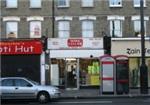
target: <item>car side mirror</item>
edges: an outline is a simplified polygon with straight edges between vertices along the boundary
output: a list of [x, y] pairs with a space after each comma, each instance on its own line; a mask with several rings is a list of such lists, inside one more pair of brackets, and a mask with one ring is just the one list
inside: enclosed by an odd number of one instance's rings
[[27, 84], [27, 87], [32, 87], [32, 85], [31, 84]]

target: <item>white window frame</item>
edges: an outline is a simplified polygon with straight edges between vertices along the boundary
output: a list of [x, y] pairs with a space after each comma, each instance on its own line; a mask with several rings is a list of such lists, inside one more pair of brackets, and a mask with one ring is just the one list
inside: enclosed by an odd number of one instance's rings
[[[140, 0], [139, 1], [139, 3], [138, 4], [134, 4], [137, 3], [137, 0], [133, 0], [133, 3], [134, 7], [140, 7]], [[146, 0], [143, 0], [143, 6], [146, 7]]]
[[[42, 22], [38, 20], [31, 20], [33, 21], [29, 21], [29, 28], [30, 38], [41, 38], [42, 36]], [[34, 30], [33, 27], [31, 26], [34, 26], [32, 25], [37, 23], [39, 26], [40, 27], [34, 27]], [[34, 33], [38, 33], [39, 35], [34, 34]]]
[[18, 8], [18, 0], [6, 0], [6, 8]]
[[57, 0], [57, 7], [59, 8], [63, 8], [71, 6], [70, 5], [70, 0], [64, 0], [65, 4], [66, 5], [62, 5], [58, 3], [62, 0]]
[[[111, 37], [122, 37], [122, 31], [123, 31], [123, 28], [122, 28], [122, 20], [120, 20], [118, 19], [118, 20], [110, 20], [110, 35]], [[117, 35], [114, 35], [114, 36], [112, 35], [113, 32], [112, 31], [113, 31], [113, 22], [114, 22], [114, 28], [117, 27], [115, 26], [116, 22], [121, 22], [119, 23], [120, 26], [119, 29], [114, 29], [114, 34], [115, 34], [115, 32], [119, 32], [120, 34]], [[117, 26], [118, 26], [118, 25]]]
[[94, 5], [94, 0], [81, 0], [82, 7], [93, 7]]
[[[94, 21], [92, 20], [82, 20], [82, 37], [86, 38], [86, 37], [90, 38], [89, 37], [91, 38], [94, 37]], [[87, 25], [88, 23], [87, 27], [84, 27], [86, 23]], [[86, 33], [92, 33], [90, 35]], [[90, 23], [91, 25], [92, 26], [89, 25]]]
[[[42, 0], [30, 0], [30, 8], [41, 8], [42, 6]], [[35, 5], [36, 1], [38, 4]]]
[[[93, 29], [93, 35], [89, 36], [92, 37], [94, 37], [94, 21], [96, 20], [96, 16], [88, 15], [84, 15], [86, 16], [81, 16], [80, 15], [79, 20], [82, 21], [82, 28], [81, 26], [82, 30], [82, 37], [84, 37], [83, 34], [83, 21], [92, 21], [93, 23], [93, 27], [92, 25]], [[85, 34], [85, 36], [86, 36], [86, 35]]]
[[107, 20], [109, 20], [110, 34], [112, 37], [112, 33], [113, 29], [112, 31], [113, 27], [112, 29], [113, 26], [110, 25], [114, 25], [111, 23], [116, 20], [119, 21], [120, 21], [120, 35], [113, 36], [116, 37], [123, 37], [123, 33], [122, 35], [123, 31], [123, 21], [125, 20], [124, 16], [120, 16], [116, 15], [117, 16], [114, 15], [112, 16], [107, 16]]
[[[134, 35], [136, 33], [136, 30], [135, 30], [135, 21], [137, 21], [140, 22], [140, 16], [132, 16], [132, 19], [131, 19], [133, 21], [133, 27], [134, 27]], [[144, 16], [144, 29], [145, 29], [145, 33], [144, 34], [145, 34], [145, 37], [147, 35], [147, 22], [149, 20], [149, 17], [148, 16]], [[137, 35], [139, 37], [142, 35], [140, 34], [141, 30], [139, 29], [139, 34]], [[139, 28], [140, 28], [140, 25], [139, 25]], [[140, 24], [140, 23], [139, 23]]]
[[[122, 0], [115, 0], [109, 0], [109, 7], [122, 7]], [[118, 4], [115, 3], [118, 1]], [[120, 1], [120, 5], [119, 2], [119, 1]], [[113, 3], [113, 1], [114, 1], [114, 2]]]
[[[6, 36], [7, 38], [10, 38], [10, 36], [8, 36], [12, 34], [11, 38], [17, 38], [18, 37], [18, 22], [17, 21], [6, 21]], [[8, 31], [8, 24], [10, 24], [13, 23], [13, 25], [9, 25], [9, 26], [13, 26], [11, 28], [15, 28], [15, 26], [14, 25], [16, 24], [16, 29], [13, 29], [13, 31]], [[15, 24], [14, 24], [15, 23]], [[12, 37], [13, 36], [13, 37]]]
[[[60, 20], [58, 21], [58, 38], [69, 38], [70, 37], [70, 21], [69, 20]], [[65, 26], [67, 26], [67, 29], [61, 29], [61, 28], [65, 28]], [[64, 25], [64, 27], [61, 27], [62, 24]], [[65, 34], [65, 33], [68, 33], [68, 34]], [[68, 26], [67, 25], [68, 25]]]

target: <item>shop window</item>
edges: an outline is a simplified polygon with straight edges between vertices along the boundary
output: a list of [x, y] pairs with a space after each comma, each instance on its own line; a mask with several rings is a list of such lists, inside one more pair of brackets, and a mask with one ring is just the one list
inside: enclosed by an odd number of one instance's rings
[[129, 87], [140, 87], [140, 58], [129, 58], [129, 75], [130, 73], [129, 78], [130, 80], [128, 81], [130, 81], [129, 85], [131, 86]]
[[94, 5], [94, 0], [82, 0], [82, 7], [93, 7]]
[[99, 80], [100, 76], [100, 67], [99, 60], [97, 59], [80, 59], [80, 82], [81, 86], [99, 86], [100, 84], [100, 78]]
[[7, 38], [17, 38], [18, 32], [18, 22], [12, 21], [14, 22], [8, 21], [10, 22], [6, 22], [6, 32]]
[[93, 37], [94, 35], [94, 30], [93, 21], [91, 20], [83, 20], [82, 23], [82, 37]]
[[30, 38], [41, 38], [41, 21], [30, 21]]
[[30, 0], [30, 8], [41, 8], [42, 2], [41, 0]]
[[150, 88], [150, 58], [146, 58], [146, 62], [148, 69], [148, 85]]
[[9, 8], [17, 8], [18, 6], [18, 0], [6, 0], [6, 7]]
[[68, 38], [70, 34], [70, 25], [69, 21], [65, 21], [67, 20], [63, 21], [58, 21], [58, 37], [61, 38]]

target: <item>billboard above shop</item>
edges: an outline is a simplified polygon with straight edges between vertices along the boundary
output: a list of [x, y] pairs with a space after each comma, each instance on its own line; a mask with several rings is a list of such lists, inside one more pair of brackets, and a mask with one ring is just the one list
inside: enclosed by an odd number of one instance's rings
[[[116, 39], [112, 39], [111, 54], [114, 55], [120, 55], [120, 54], [129, 56], [130, 57], [140, 57], [141, 55], [141, 40], [138, 38], [121, 38], [117, 39], [116, 37]], [[147, 57], [150, 56], [150, 41], [147, 37], [147, 39], [145, 39], [145, 54]]]
[[41, 41], [37, 40], [22, 40], [20, 41], [4, 41], [0, 42], [0, 55], [8, 55], [23, 54], [41, 54], [42, 52], [42, 45]]
[[103, 38], [49, 38], [48, 41], [48, 49], [103, 49]]

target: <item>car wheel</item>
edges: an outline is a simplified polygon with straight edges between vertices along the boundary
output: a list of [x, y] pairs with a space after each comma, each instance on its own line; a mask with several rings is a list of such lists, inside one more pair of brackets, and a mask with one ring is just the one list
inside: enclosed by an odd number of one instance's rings
[[37, 98], [40, 103], [47, 103], [48, 102], [50, 97], [49, 97], [48, 93], [44, 92], [40, 92], [42, 93], [39, 93]]

